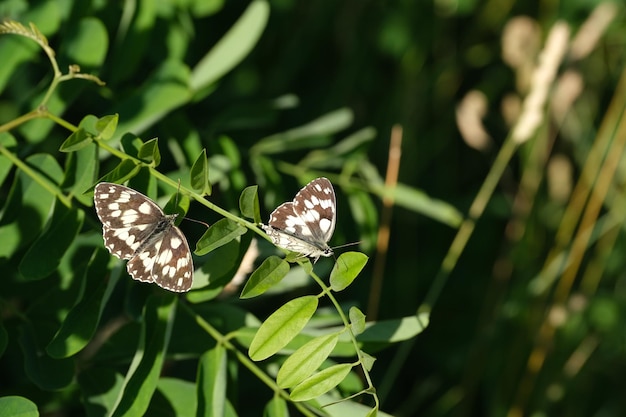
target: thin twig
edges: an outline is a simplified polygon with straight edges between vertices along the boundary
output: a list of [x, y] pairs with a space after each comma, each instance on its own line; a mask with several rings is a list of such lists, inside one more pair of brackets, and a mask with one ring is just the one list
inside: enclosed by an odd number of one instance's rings
[[[384, 277], [384, 271], [389, 244], [390, 232], [390, 226], [392, 215], [394, 202], [393, 193], [389, 191], [383, 198], [383, 204], [376, 248], [377, 250], [374, 265], [367, 312], [367, 316], [369, 320], [376, 320], [378, 314], [380, 298]], [[401, 125], [394, 125], [392, 129], [388, 157], [388, 163], [385, 182], [385, 189], [392, 190], [396, 187], [398, 180], [398, 175], [401, 157], [401, 148], [403, 131]]]

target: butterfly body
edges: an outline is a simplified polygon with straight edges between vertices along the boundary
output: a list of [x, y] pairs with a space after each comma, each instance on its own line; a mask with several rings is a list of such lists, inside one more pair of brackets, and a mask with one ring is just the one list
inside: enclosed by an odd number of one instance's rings
[[271, 214], [267, 225], [262, 225], [263, 230], [268, 234], [275, 245], [303, 255], [314, 258], [314, 262], [323, 256], [327, 257], [332, 256], [333, 252], [328, 243], [334, 231], [336, 220], [336, 201], [333, 187], [328, 179], [321, 177], [312, 181], [301, 189], [296, 195], [292, 202], [286, 202], [277, 207]]
[[193, 281], [193, 264], [190, 251], [186, 239], [180, 230], [174, 224], [177, 214], [165, 215], [159, 206], [146, 196], [130, 188], [121, 185], [103, 182], [96, 185], [94, 192], [94, 202], [97, 214], [103, 225], [103, 235], [105, 246], [112, 254], [121, 259], [128, 260], [127, 269], [132, 278], [145, 282], [153, 282], [168, 290], [178, 292], [189, 291]]

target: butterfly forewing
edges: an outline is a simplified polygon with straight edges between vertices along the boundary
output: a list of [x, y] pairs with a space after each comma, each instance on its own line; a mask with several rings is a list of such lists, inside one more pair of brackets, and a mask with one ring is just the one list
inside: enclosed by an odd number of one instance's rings
[[96, 211], [103, 225], [103, 236], [105, 245], [110, 252], [121, 259], [129, 259], [127, 270], [134, 279], [146, 282], [154, 282], [166, 289], [179, 292], [189, 291], [193, 280], [193, 265], [190, 251], [184, 235], [174, 224], [176, 215], [165, 215], [158, 205], [142, 194], [125, 186], [109, 183], [100, 183], [95, 187], [94, 196]]
[[336, 219], [336, 204], [334, 191], [332, 185], [328, 179], [322, 177], [312, 181], [299, 191], [292, 202], [287, 202], [281, 205], [272, 212], [267, 226], [263, 225], [263, 228], [277, 246], [312, 257], [316, 260], [321, 256], [331, 256], [333, 252], [327, 243], [330, 239], [334, 231]]

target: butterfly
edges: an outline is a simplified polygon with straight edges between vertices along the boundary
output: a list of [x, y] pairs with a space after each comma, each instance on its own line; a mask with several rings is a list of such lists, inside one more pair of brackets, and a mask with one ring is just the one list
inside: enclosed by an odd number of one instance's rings
[[180, 229], [173, 224], [178, 214], [165, 215], [159, 206], [146, 196], [130, 188], [116, 184], [103, 182], [96, 185], [94, 192], [94, 202], [97, 214], [103, 226], [103, 235], [105, 246], [114, 256], [127, 261], [127, 270], [133, 279], [145, 282], [153, 282], [165, 289], [176, 292], [187, 292], [192, 287], [194, 270], [191, 253], [186, 239]]
[[300, 253], [305, 256], [312, 257], [315, 263], [321, 256], [328, 257], [333, 255], [333, 250], [328, 246], [328, 242], [331, 238], [335, 229], [336, 217], [336, 201], [333, 186], [327, 178], [321, 177], [310, 182], [298, 192], [292, 202], [286, 202], [277, 207], [271, 214], [267, 225], [261, 225], [262, 229], [268, 234], [274, 244], [288, 250]]

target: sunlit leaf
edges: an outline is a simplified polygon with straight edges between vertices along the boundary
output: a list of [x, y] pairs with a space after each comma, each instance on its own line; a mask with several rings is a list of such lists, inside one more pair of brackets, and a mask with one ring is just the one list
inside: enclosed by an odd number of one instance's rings
[[314, 313], [318, 305], [318, 298], [314, 296], [304, 296], [290, 301], [281, 307], [268, 317], [258, 330], [249, 348], [249, 355], [252, 360], [259, 361], [268, 358], [280, 350], [300, 332], [308, 322]]
[[158, 138], [154, 138], [144, 143], [138, 150], [137, 157], [145, 162], [152, 164], [155, 167], [159, 165], [161, 160], [161, 157], [158, 145]]
[[337, 386], [348, 374], [352, 368], [352, 364], [338, 364], [325, 369], [311, 376], [303, 381], [292, 390], [290, 397], [293, 401], [304, 401], [316, 398]]
[[197, 243], [195, 252], [198, 256], [202, 256], [219, 247], [246, 233], [247, 229], [238, 223], [228, 219], [224, 218], [212, 225], [210, 227], [200, 239]]
[[190, 81], [190, 85], [193, 91], [200, 91], [213, 83], [242, 61], [250, 52], [258, 41], [267, 23], [269, 16], [269, 3], [264, 0], [253, 0], [239, 19], [211, 50], [200, 61], [193, 70]]
[[194, 162], [191, 168], [190, 173], [190, 183], [192, 188], [196, 191], [201, 194], [205, 194], [210, 195], [212, 190], [211, 189], [211, 185], [209, 179], [209, 167], [206, 154], [206, 149], [203, 149], [199, 156]]
[[227, 381], [227, 360], [226, 351], [222, 345], [218, 344], [201, 356], [199, 363], [197, 386], [198, 406], [198, 410], [197, 415], [208, 416], [220, 416], [224, 415]]
[[368, 259], [368, 258], [365, 254], [358, 252], [345, 252], [337, 260], [332, 271], [331, 270], [330, 280], [331, 288], [335, 291], [340, 291], [348, 287], [359, 274], [366, 264]]
[[355, 336], [363, 332], [365, 328], [365, 316], [359, 308], [352, 306], [349, 311], [350, 323], [352, 327], [352, 331]]
[[240, 296], [243, 299], [255, 297], [263, 293], [281, 281], [291, 268], [288, 263], [282, 259], [275, 256], [270, 256], [254, 271], [248, 280]]
[[258, 193], [258, 185], [246, 187], [242, 192], [239, 199], [239, 205], [242, 215], [248, 218], [253, 219], [255, 223], [261, 223], [260, 208]]
[[338, 332], [313, 339], [301, 347], [285, 360], [278, 372], [276, 379], [278, 386], [282, 388], [290, 388], [295, 386], [307, 378], [317, 370], [328, 357], [338, 342], [339, 336]]

